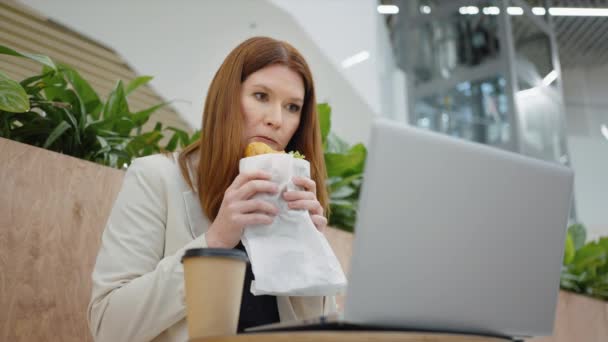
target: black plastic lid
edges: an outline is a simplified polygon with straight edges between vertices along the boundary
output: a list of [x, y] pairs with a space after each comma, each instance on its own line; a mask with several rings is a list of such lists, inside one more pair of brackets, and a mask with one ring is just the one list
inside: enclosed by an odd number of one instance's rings
[[246, 253], [243, 251], [235, 249], [219, 248], [197, 248], [193, 249], [188, 249], [185, 253], [181, 259], [182, 263], [185, 258], [194, 257], [203, 257], [207, 256], [218, 257], [224, 257], [238, 259], [249, 263], [249, 260]]

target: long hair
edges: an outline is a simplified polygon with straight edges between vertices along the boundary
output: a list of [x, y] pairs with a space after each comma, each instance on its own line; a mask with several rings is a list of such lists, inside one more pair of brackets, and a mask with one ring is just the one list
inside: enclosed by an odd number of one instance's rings
[[[316, 183], [317, 197], [323, 208], [326, 216], [328, 215], [329, 201], [325, 183], [326, 171], [312, 74], [307, 63], [299, 51], [286, 42], [266, 37], [253, 37], [243, 42], [229, 53], [216, 73], [208, 90], [203, 113], [201, 138], [183, 150], [179, 155], [178, 161], [183, 177], [191, 188], [197, 191], [203, 211], [211, 221], [215, 220], [220, 208], [225, 192], [238, 174], [239, 161], [243, 156], [245, 146], [242, 138], [243, 122], [240, 99], [242, 83], [252, 74], [259, 70], [272, 65], [284, 65], [300, 75], [304, 83], [305, 93], [299, 126], [287, 146], [287, 150], [296, 150], [304, 154], [311, 165], [311, 177]], [[188, 159], [194, 152], [199, 154], [199, 164], [195, 165], [197, 184], [193, 183], [188, 170]]]

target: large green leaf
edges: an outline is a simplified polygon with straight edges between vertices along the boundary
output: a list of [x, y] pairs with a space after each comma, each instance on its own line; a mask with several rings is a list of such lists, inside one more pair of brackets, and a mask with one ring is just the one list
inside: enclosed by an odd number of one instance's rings
[[93, 112], [97, 107], [101, 105], [100, 99], [98, 95], [87, 81], [75, 70], [68, 66], [62, 65], [62, 70], [65, 76], [70, 83], [73, 87], [76, 93], [83, 103], [85, 107], [85, 111], [88, 113]]
[[135, 125], [130, 116], [120, 116], [116, 122], [114, 129], [116, 132], [123, 136], [128, 136], [132, 130], [135, 126]]
[[585, 227], [581, 224], [572, 224], [568, 229], [568, 234], [572, 236], [573, 243], [576, 250], [579, 250], [585, 244], [586, 238], [586, 231]]
[[38, 54], [26, 53], [22, 53], [3, 45], [0, 45], [0, 54], [2, 54], [14, 56], [27, 58], [34, 61], [38, 62], [51, 68], [56, 70], [57, 68], [53, 61], [47, 56]]
[[23, 80], [19, 83], [25, 88], [27, 86], [28, 86], [35, 82], [39, 81], [55, 72], [56, 71], [51, 70], [51, 71], [30, 77]]
[[352, 201], [348, 201], [330, 200], [330, 210], [329, 223], [331, 226], [338, 227], [346, 231], [353, 231], [356, 223], [357, 213], [356, 202]]
[[349, 149], [349, 144], [338, 136], [333, 133], [330, 133], [327, 137], [325, 151], [329, 153], [347, 153]]
[[188, 134], [184, 131], [174, 127], [167, 127], [166, 130], [169, 130], [174, 132], [174, 135], [178, 136], [178, 140], [181, 146], [183, 147], [188, 145], [189, 143], [189, 139]]
[[565, 250], [563, 260], [563, 265], [567, 265], [571, 264], [574, 259], [576, 251], [573, 240], [571, 234], [567, 234], [566, 237], [565, 246]]
[[172, 152], [176, 150], [179, 139], [180, 138], [179, 135], [176, 134], [175, 133], [165, 147], [165, 150], [170, 151]]
[[354, 187], [358, 187], [357, 181], [361, 179], [363, 175], [361, 174], [363, 173], [356, 173], [356, 174], [346, 177], [335, 177], [333, 181], [327, 183], [329, 190], [330, 194], [336, 191], [342, 187], [350, 185]]
[[68, 84], [61, 73], [57, 72], [54, 70], [45, 66], [43, 69], [43, 74], [45, 75], [42, 80], [43, 82], [43, 89], [47, 100], [53, 101], [60, 100], [60, 101], [64, 99], [63, 95], [68, 89], [67, 88]]
[[133, 155], [139, 155], [144, 148], [148, 146], [153, 145], [157, 142], [161, 140], [163, 137], [162, 133], [158, 130], [154, 130], [143, 134], [136, 137], [127, 145], [126, 150], [129, 153]]
[[81, 139], [80, 135], [79, 126], [78, 122], [74, 116], [69, 110], [63, 109], [65, 116], [69, 121], [69, 122], [73, 128], [73, 135], [75, 140], [77, 144], [81, 144]]
[[[606, 252], [606, 259], [604, 264], [599, 267], [598, 268], [598, 273], [602, 274], [603, 275], [608, 275], [608, 237], [602, 237], [598, 240], [597, 244]], [[605, 285], [608, 285], [608, 279], [605, 280]]]
[[117, 116], [121, 115], [125, 115], [129, 113], [129, 109], [122, 81], [118, 81], [114, 89], [112, 90], [104, 107], [104, 118], [108, 118]]
[[350, 197], [356, 193], [355, 189], [349, 186], [342, 186], [331, 193], [331, 198], [334, 199], [345, 199]]
[[116, 132], [104, 129], [99, 129], [101, 128], [97, 129], [94, 132], [105, 137], [110, 137], [114, 138], [118, 140], [123, 140], [128, 138], [120, 136], [117, 132]]
[[103, 156], [105, 161], [106, 158], [107, 159], [105, 155], [107, 155], [112, 149], [112, 148], [103, 138], [99, 137], [97, 137], [97, 139], [101, 147], [94, 155], [94, 157], [98, 157]]
[[350, 149], [347, 154], [331, 153], [325, 153], [325, 159], [328, 176], [331, 177], [340, 176], [345, 177], [353, 174], [362, 173], [364, 167], [367, 151], [363, 144], [357, 144]]
[[47, 149], [50, 146], [63, 134], [70, 128], [70, 126], [67, 122], [63, 121], [51, 132], [49, 136], [45, 142], [43, 146], [43, 148]]
[[171, 102], [164, 102], [159, 104], [158, 104], [138, 112], [132, 114], [132, 119], [135, 124], [136, 127], [139, 127], [145, 124], [149, 119], [150, 115], [154, 113], [154, 112], [170, 103]]
[[100, 136], [96, 136], [97, 140], [100, 144], [102, 148], [102, 149], [110, 147], [108, 141], [104, 138]]
[[29, 111], [30, 107], [28, 96], [24, 88], [17, 82], [11, 79], [0, 71], [0, 110], [15, 113], [21, 113]]
[[602, 248], [603, 247], [595, 243], [589, 243], [577, 251], [572, 263], [576, 271], [590, 271], [591, 269], [601, 265], [606, 262], [607, 255], [607, 251]]
[[598, 240], [597, 244], [600, 246], [608, 253], [608, 237], [602, 237]]
[[119, 119], [120, 121], [120, 117], [111, 117], [109, 118], [96, 120], [94, 121], [87, 120], [87, 122], [85, 125], [85, 130], [90, 129], [98, 132], [105, 131], [109, 131], [117, 135], [117, 133], [112, 131], [111, 130]]
[[201, 138], [201, 132], [202, 131], [198, 130], [190, 137], [188, 145], [192, 144], [197, 141]]
[[331, 127], [331, 107], [326, 103], [322, 103], [317, 105], [317, 111], [319, 120], [322, 139], [323, 144], [325, 145], [327, 137], [330, 131]]
[[19, 141], [30, 144], [36, 146], [42, 146], [43, 144], [41, 140], [36, 138], [40, 137], [45, 140], [48, 136], [52, 130], [48, 125], [48, 123], [43, 120], [39, 120], [33, 124], [20, 127], [16, 128], [12, 131], [12, 135], [11, 139]]
[[111, 160], [114, 160], [114, 164], [113, 167], [121, 167], [124, 165], [122, 164], [127, 164], [131, 162], [132, 157], [126, 151], [113, 149], [113, 150], [109, 152]]
[[144, 85], [151, 81], [154, 78], [151, 76], [140, 76], [131, 81], [126, 87], [125, 91], [126, 95], [128, 95], [133, 91], [139, 87]]

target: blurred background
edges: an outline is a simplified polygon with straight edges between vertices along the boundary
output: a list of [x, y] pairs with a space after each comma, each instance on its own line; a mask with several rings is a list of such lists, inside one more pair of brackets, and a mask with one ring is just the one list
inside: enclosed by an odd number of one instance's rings
[[[191, 133], [200, 128], [202, 108], [210, 81], [222, 61], [231, 49], [250, 36], [264, 35], [288, 41], [302, 52], [310, 64], [315, 78], [319, 102], [327, 102], [332, 108], [332, 130], [349, 144], [367, 143], [371, 120], [378, 116], [572, 167], [575, 171], [575, 204], [570, 218], [586, 224], [589, 239], [608, 233], [608, 0], [503, 0], [485, 1], [465, 0], [224, 0], [206, 1], [184, 0], [171, 2], [155, 0], [108, 1], [38, 0], [1, 0], [0, 5], [0, 44], [22, 52], [40, 53], [76, 68], [95, 90], [103, 94], [109, 93], [119, 78], [127, 82], [144, 74], [155, 77], [129, 98], [131, 110], [142, 110], [162, 101], [171, 101], [171, 105], [160, 108], [146, 128], [150, 129], [156, 121]], [[28, 60], [0, 55], [0, 68], [13, 79], [20, 80], [40, 72], [40, 65]]]

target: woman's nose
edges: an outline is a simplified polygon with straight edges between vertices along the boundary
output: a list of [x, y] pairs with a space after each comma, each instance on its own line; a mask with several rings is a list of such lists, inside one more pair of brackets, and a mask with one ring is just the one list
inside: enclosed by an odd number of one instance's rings
[[282, 115], [281, 106], [279, 105], [275, 105], [268, 109], [268, 110], [265, 115], [264, 120], [266, 125], [272, 126], [276, 128], [280, 127], [282, 123]]

